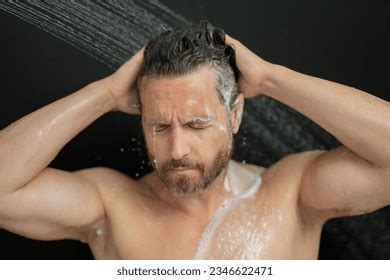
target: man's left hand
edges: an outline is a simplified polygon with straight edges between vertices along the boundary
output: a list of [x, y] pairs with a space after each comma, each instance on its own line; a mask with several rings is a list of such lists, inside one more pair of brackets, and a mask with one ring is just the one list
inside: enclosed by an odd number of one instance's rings
[[230, 45], [235, 49], [236, 63], [238, 68], [240, 72], [240, 76], [238, 82], [238, 86], [239, 92], [243, 93], [246, 98], [254, 97], [261, 94], [262, 90], [262, 85], [266, 83], [269, 72], [272, 64], [264, 60], [258, 56], [246, 47], [239, 41], [227, 35], [226, 36], [225, 42]]

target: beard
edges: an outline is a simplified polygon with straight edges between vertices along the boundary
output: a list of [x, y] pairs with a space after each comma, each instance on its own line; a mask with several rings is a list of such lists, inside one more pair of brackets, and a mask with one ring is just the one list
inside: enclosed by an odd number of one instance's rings
[[[173, 195], [196, 195], [204, 191], [221, 173], [224, 168], [226, 168], [233, 154], [233, 143], [234, 141], [231, 133], [228, 142], [228, 143], [220, 148], [219, 149], [210, 164], [199, 163], [185, 157], [181, 159], [177, 160], [172, 159], [157, 166], [152, 159], [152, 155], [148, 152], [149, 158], [157, 174], [165, 185]], [[186, 174], [174, 172], [172, 171], [176, 168], [185, 168], [192, 169], [190, 173], [186, 172]]]

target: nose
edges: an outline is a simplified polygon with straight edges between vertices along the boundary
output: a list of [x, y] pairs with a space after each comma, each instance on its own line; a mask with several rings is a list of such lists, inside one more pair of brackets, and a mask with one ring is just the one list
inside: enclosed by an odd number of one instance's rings
[[189, 139], [186, 137], [185, 133], [182, 128], [178, 127], [174, 127], [172, 130], [171, 141], [171, 155], [172, 159], [178, 160], [183, 158], [189, 154], [190, 150], [190, 146], [188, 142]]

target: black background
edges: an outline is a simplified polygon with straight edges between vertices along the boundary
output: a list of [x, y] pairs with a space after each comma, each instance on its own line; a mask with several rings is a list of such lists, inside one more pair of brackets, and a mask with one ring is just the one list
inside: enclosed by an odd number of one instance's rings
[[[390, 60], [390, 4], [385, 1], [274, 1], [193, 1], [163, 0], [162, 3], [193, 22], [203, 19], [207, 19], [241, 41], [264, 58], [274, 63], [278, 63], [304, 73], [328, 79], [362, 89], [386, 100], [390, 100], [389, 72], [388, 67]], [[111, 70], [104, 65], [64, 42], [5, 12], [0, 10], [0, 32], [1, 36], [0, 53], [0, 130], [23, 116], [77, 90], [86, 84], [110, 74]], [[51, 165], [66, 170], [74, 170], [96, 165], [109, 166], [125, 172], [134, 177], [137, 169], [128, 154], [119, 153], [119, 148], [128, 146], [130, 138], [140, 140], [139, 118], [117, 113], [111, 113], [104, 116], [81, 133], [64, 148]], [[54, 241], [46, 242], [29, 240], [0, 229], [0, 258], [9, 259], [80, 259], [92, 257], [87, 247], [79, 242], [69, 241]], [[322, 240], [320, 254], [320, 258], [361, 258], [361, 256], [339, 254], [344, 249]], [[367, 253], [363, 258], [389, 258], [388, 251], [386, 256]], [[146, 157], [135, 150], [130, 152], [139, 157]], [[123, 122], [128, 123], [128, 127], [123, 127]]]

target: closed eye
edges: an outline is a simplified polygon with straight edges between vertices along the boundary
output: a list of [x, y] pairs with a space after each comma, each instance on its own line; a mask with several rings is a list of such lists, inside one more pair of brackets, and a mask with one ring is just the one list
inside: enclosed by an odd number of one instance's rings
[[156, 125], [152, 127], [152, 131], [155, 132], [161, 132], [169, 128], [169, 125], [166, 125], [162, 124], [160, 125]]
[[211, 125], [199, 123], [191, 123], [187, 125], [189, 126], [189, 127], [193, 129], [200, 129], [198, 130], [207, 128]]

